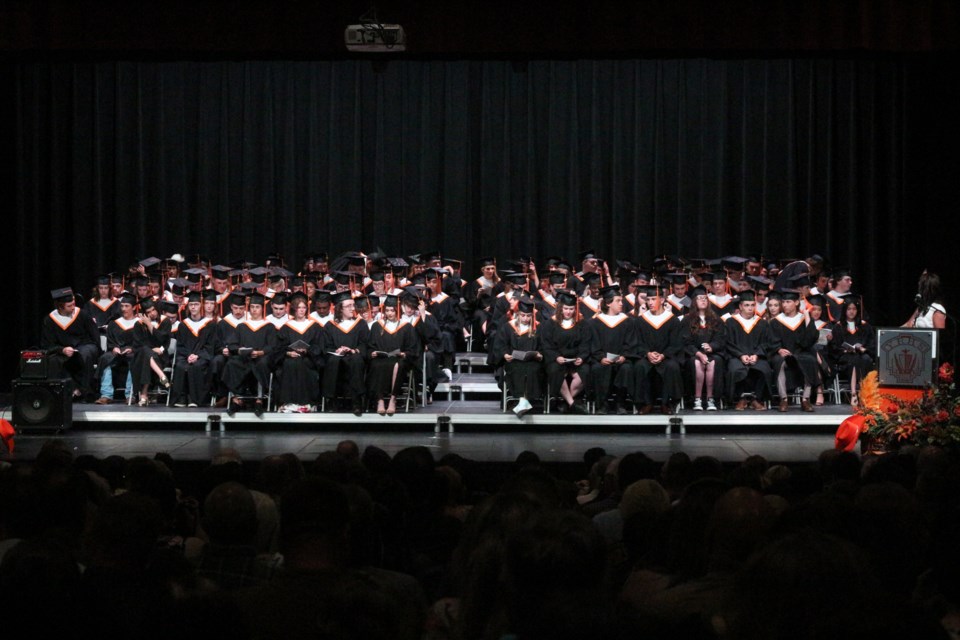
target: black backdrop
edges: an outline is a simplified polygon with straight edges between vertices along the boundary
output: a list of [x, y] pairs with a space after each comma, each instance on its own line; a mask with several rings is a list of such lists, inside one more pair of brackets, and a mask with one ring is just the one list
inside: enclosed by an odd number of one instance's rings
[[244, 258], [258, 261], [276, 249], [296, 263], [309, 250], [383, 249], [403, 254], [436, 248], [471, 265], [479, 256], [567, 255], [592, 246], [606, 257], [648, 261], [658, 251], [701, 257], [759, 252], [786, 259], [820, 251], [836, 264], [850, 265], [877, 323], [899, 323], [908, 313], [917, 275], [923, 267], [952, 270], [950, 233], [957, 179], [957, 69], [941, 57], [876, 56], [842, 58], [578, 60], [395, 60], [139, 62], [20, 62], [4, 66], [3, 153], [10, 168], [1, 185], [13, 218], [11, 313], [3, 314], [2, 381], [13, 378], [17, 350], [38, 340], [39, 318], [50, 308], [48, 289], [69, 284], [86, 294], [93, 277], [147, 256], [200, 251], [222, 261]]

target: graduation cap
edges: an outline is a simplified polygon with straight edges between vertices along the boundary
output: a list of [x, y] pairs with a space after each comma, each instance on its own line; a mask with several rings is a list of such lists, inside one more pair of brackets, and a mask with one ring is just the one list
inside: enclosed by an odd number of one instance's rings
[[265, 266], [269, 267], [273, 266], [280, 267], [284, 267], [286, 263], [283, 257], [279, 253], [275, 252], [267, 257], [264, 262]]
[[753, 286], [754, 289], [768, 289], [771, 284], [773, 284], [773, 280], [762, 276], [748, 276], [747, 279]]
[[811, 286], [810, 275], [805, 273], [796, 275], [789, 280], [791, 290], [792, 289], [798, 289], [802, 287], [807, 287]]
[[738, 295], [738, 304], [742, 302], [755, 302], [756, 297], [754, 291], [747, 289], [749, 290], [741, 291]]
[[188, 279], [184, 278], [174, 278], [169, 281], [171, 288], [176, 287], [184, 288], [188, 287], [191, 283]]
[[283, 292], [279, 292], [275, 294], [271, 300], [271, 304], [280, 305], [284, 305], [287, 301], [287, 294]]
[[706, 268], [706, 260], [702, 258], [687, 258], [687, 264], [690, 268], [694, 270], [698, 270]]
[[439, 261], [441, 258], [441, 252], [438, 250], [434, 250], [426, 252], [420, 254], [420, 259], [423, 263], [428, 264], [434, 261]]
[[157, 283], [158, 284], [162, 282], [163, 278], [162, 274], [156, 273], [150, 273], [147, 277], [148, 282], [151, 284]]
[[553, 271], [548, 273], [546, 277], [551, 284], [563, 284], [566, 280], [566, 276], [561, 272]]
[[216, 301], [219, 295], [217, 291], [211, 288], [202, 290], [202, 297], [204, 301]]
[[294, 273], [280, 266], [271, 266], [273, 267], [268, 267], [270, 272], [269, 278], [272, 280], [283, 278], [287, 278], [291, 277], [295, 275]]
[[257, 291], [253, 291], [249, 296], [247, 300], [248, 300], [248, 305], [263, 305], [266, 300], [265, 295]]
[[176, 296], [182, 296], [186, 289], [186, 285], [175, 284], [171, 284], [170, 289], [171, 293]]
[[105, 275], [101, 275], [96, 278], [96, 285], [99, 286], [104, 285], [109, 286], [111, 283], [111, 279], [110, 275], [106, 274]]
[[650, 281], [650, 275], [649, 271], [645, 270], [641, 270], [634, 274], [633, 279], [635, 281], [641, 280], [645, 282]]
[[251, 262], [244, 259], [240, 259], [231, 263], [234, 268], [242, 270], [249, 270], [259, 266], [255, 263]]
[[194, 283], [201, 282], [203, 278], [207, 272], [205, 269], [197, 268], [190, 268], [183, 271], [186, 277], [189, 282]]
[[518, 303], [518, 311], [525, 313], [533, 313], [535, 305], [533, 299], [526, 297], [521, 297]]
[[426, 276], [423, 272], [412, 275], [409, 282], [413, 285], [425, 286], [426, 282]]
[[584, 250], [578, 253], [578, 258], [581, 263], [588, 260], [592, 259], [599, 260], [594, 249], [587, 249], [589, 250]]
[[727, 276], [724, 272], [717, 271], [709, 274], [711, 281], [722, 281], [726, 282]]
[[783, 292], [780, 290], [773, 290], [768, 292], [767, 299], [770, 300], [775, 300], [779, 301], [783, 299]]
[[555, 268], [560, 271], [568, 272], [572, 271], [572, 266], [564, 260], [560, 260], [562, 261], [555, 263]]
[[125, 293], [120, 296], [119, 301], [122, 304], [128, 304], [134, 307], [137, 303], [137, 297], [130, 293]]
[[825, 298], [821, 295], [811, 295], [806, 299], [807, 305], [823, 308], [825, 305]]
[[132, 283], [134, 287], [147, 287], [149, 284], [149, 280], [145, 277], [141, 276], [134, 279]]
[[454, 272], [459, 273], [462, 269], [462, 265], [463, 261], [458, 259], [448, 258], [443, 258], [442, 263], [444, 266], [448, 266], [452, 268]]
[[[290, 281], [290, 288], [296, 288], [303, 287], [305, 280], [304, 276], [294, 276]], [[316, 282], [315, 278], [313, 282]]]
[[578, 301], [576, 293], [568, 290], [559, 291], [556, 297], [558, 304], [564, 306], [576, 306]]
[[269, 275], [269, 270], [264, 267], [254, 267], [256, 268], [249, 269], [248, 273], [251, 277], [252, 282], [262, 284], [265, 282], [267, 275]]
[[161, 259], [154, 257], [150, 257], [142, 259], [137, 263], [142, 266], [146, 269], [148, 269], [161, 263]]
[[162, 313], [179, 314], [179, 307], [176, 302], [168, 301], [160, 301], [157, 305], [158, 310]]
[[442, 277], [442, 273], [439, 269], [435, 268], [428, 268], [423, 272], [425, 275], [427, 280], [431, 280], [438, 279]]
[[234, 291], [229, 297], [228, 301], [231, 306], [246, 306], [246, 294], [242, 291]]
[[409, 267], [409, 263], [404, 259], [400, 257], [390, 257], [386, 259], [387, 264], [392, 268], [396, 270], [399, 269], [405, 269]]
[[384, 308], [396, 308], [401, 300], [398, 295], [388, 294], [385, 298], [383, 302]]
[[691, 299], [692, 300], [699, 296], [704, 296], [708, 295], [706, 288], [702, 285], [698, 285], [689, 290], [688, 294]]
[[747, 259], [739, 256], [728, 256], [721, 259], [721, 265], [725, 270], [733, 272], [739, 272], [744, 270]]
[[[364, 311], [371, 306], [369, 298], [365, 296], [360, 296], [355, 299], [355, 308], [359, 311]], [[379, 299], [376, 304], [378, 307], [379, 303]]]
[[619, 285], [612, 285], [601, 288], [600, 292], [600, 296], [602, 300], [611, 301], [615, 296], [621, 295], [621, 291]]
[[239, 284], [239, 288], [249, 293], [255, 291], [259, 289], [261, 285], [255, 282], [244, 282]]
[[551, 256], [545, 259], [545, 265], [549, 267], [554, 266], [562, 262], [566, 262], [562, 257], [558, 256]]
[[205, 256], [201, 254], [197, 253], [198, 254], [191, 254], [186, 257], [186, 261], [188, 265], [192, 266], [201, 267], [206, 267], [209, 263], [209, 259]]
[[298, 291], [290, 294], [287, 300], [291, 307], [291, 308], [295, 308], [298, 303], [302, 301], [302, 302], [307, 303], [307, 298], [306, 294], [300, 291]]
[[852, 270], [848, 267], [837, 267], [833, 269], [831, 276], [836, 282], [842, 279], [847, 276], [852, 276]]
[[793, 289], [783, 290], [781, 294], [781, 299], [785, 301], [799, 301], [800, 297], [800, 291]]
[[189, 303], [198, 302], [202, 302], [202, 294], [198, 291], [190, 291], [187, 296], [187, 302]]
[[688, 274], [681, 272], [676, 272], [665, 275], [666, 281], [676, 285], [685, 284], [688, 278]]
[[595, 272], [586, 272], [582, 278], [584, 283], [589, 286], [599, 284], [600, 280], [600, 274]]
[[375, 271], [370, 274], [371, 281], [376, 282], [380, 282], [384, 281], [385, 274], [381, 271]]
[[332, 293], [328, 290], [322, 289], [318, 289], [314, 294], [314, 302], [328, 302], [332, 300]]
[[522, 285], [527, 282], [527, 278], [526, 274], [519, 272], [507, 272], [501, 275], [502, 280], [513, 285]]
[[352, 299], [352, 294], [348, 291], [343, 291], [332, 295], [331, 300], [334, 304], [338, 304]]
[[140, 308], [142, 312], [146, 312], [155, 307], [155, 304], [152, 298], [148, 297], [140, 299], [138, 303]]

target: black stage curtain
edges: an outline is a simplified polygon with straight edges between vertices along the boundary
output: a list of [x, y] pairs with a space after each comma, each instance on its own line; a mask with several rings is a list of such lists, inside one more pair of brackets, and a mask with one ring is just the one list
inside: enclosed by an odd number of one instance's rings
[[12, 100], [4, 108], [5, 155], [15, 169], [2, 186], [13, 205], [14, 314], [5, 314], [3, 368], [14, 366], [16, 350], [39, 340], [39, 319], [50, 307], [48, 289], [68, 285], [87, 296], [94, 277], [148, 256], [201, 252], [221, 261], [262, 258], [277, 250], [296, 263], [309, 250], [383, 249], [400, 255], [438, 247], [446, 256], [464, 259], [469, 277], [476, 259], [489, 253], [503, 259], [529, 253], [538, 258], [594, 248], [608, 258], [648, 261], [657, 252], [703, 257], [760, 252], [783, 259], [818, 253], [855, 269], [855, 289], [866, 293], [877, 323], [899, 323], [908, 314], [917, 275], [945, 241], [935, 237], [923, 246], [930, 221], [943, 221], [944, 183], [955, 182], [956, 104], [956, 69], [934, 59], [899, 57], [834, 59], [476, 60], [133, 62], [27, 62], [7, 65], [2, 76]]

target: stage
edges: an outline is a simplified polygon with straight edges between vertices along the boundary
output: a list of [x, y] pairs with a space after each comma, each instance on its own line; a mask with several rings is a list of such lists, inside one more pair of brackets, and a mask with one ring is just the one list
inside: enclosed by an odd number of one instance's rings
[[[725, 410], [714, 412], [679, 411], [673, 416], [528, 414], [520, 419], [511, 412], [502, 413], [496, 400], [437, 400], [431, 405], [389, 417], [368, 412], [359, 418], [349, 413], [292, 414], [239, 412], [231, 416], [223, 409], [178, 407], [74, 404], [71, 430], [17, 429], [15, 455], [0, 455], [3, 460], [33, 460], [47, 438], [57, 438], [78, 455], [90, 454], [99, 457], [118, 455], [127, 457], [167, 452], [177, 460], [206, 461], [226, 447], [236, 449], [245, 460], [255, 461], [269, 455], [293, 452], [306, 462], [345, 439], [355, 440], [360, 446], [375, 445], [393, 454], [405, 447], [423, 445], [431, 449], [437, 459], [450, 452], [476, 461], [511, 462], [524, 450], [534, 451], [546, 462], [579, 462], [586, 448], [600, 446], [616, 456], [640, 450], [659, 462], [681, 450], [692, 456], [709, 455], [731, 464], [757, 453], [772, 462], [812, 462], [820, 452], [833, 446], [833, 435], [841, 421], [852, 413], [849, 406], [828, 404], [806, 414], [792, 404], [788, 413]], [[5, 419], [11, 420], [9, 401], [0, 411]]]

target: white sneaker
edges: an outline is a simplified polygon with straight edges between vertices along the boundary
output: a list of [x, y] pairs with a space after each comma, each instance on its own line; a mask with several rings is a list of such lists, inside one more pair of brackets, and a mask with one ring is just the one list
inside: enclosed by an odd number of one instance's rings
[[707, 411], [716, 411], [718, 410], [714, 399], [710, 397], [707, 401]]
[[703, 406], [702, 399], [700, 398], [695, 398], [694, 400], [693, 407], [693, 411], [703, 411]]
[[292, 413], [296, 412], [297, 405], [289, 403], [281, 406], [278, 413]]
[[198, 408], [198, 404], [193, 402], [191, 402], [188, 404], [188, 408]]
[[518, 418], [523, 417], [532, 407], [531, 403], [525, 398], [521, 398], [517, 405], [513, 410]]

